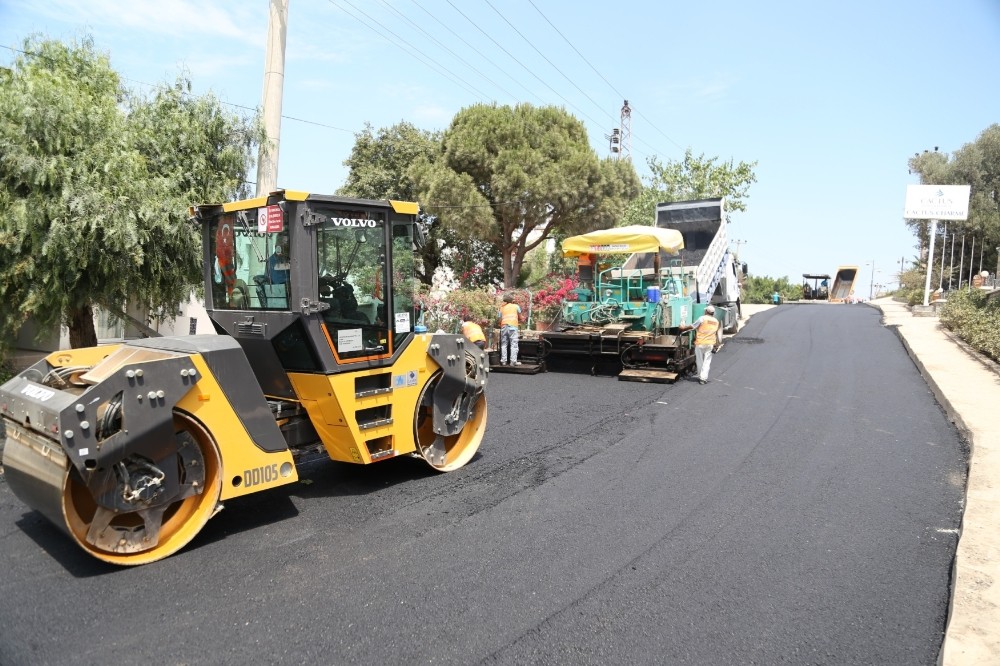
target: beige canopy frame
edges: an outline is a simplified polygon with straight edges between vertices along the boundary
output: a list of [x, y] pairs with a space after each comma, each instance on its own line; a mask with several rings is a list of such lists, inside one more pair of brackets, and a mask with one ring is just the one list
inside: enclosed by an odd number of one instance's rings
[[683, 237], [678, 230], [639, 225], [634, 225], [595, 231], [565, 239], [562, 243], [563, 254], [567, 257], [575, 257], [591, 254], [626, 254], [663, 251], [673, 255], [678, 254], [684, 247]]

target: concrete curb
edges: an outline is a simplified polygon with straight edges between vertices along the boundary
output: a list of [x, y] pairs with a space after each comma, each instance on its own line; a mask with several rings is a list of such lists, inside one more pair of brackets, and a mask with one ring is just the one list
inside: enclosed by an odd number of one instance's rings
[[876, 304], [869, 305], [883, 314], [883, 325], [891, 329], [902, 344], [908, 355], [933, 393], [937, 402], [941, 405], [949, 419], [956, 425], [963, 437], [971, 443], [971, 430], [954, 407], [938, 383], [915, 352], [906, 338], [900, 331], [898, 325], [888, 325], [884, 323], [885, 312]]
[[964, 351], [972, 358], [985, 366], [989, 370], [1000, 377], [1000, 365], [988, 357], [979, 352], [947, 328], [939, 324], [940, 330], [959, 347]]

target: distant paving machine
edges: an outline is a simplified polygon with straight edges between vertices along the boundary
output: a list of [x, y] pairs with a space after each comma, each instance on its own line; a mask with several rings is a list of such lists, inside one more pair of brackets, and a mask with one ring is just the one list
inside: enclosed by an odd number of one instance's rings
[[318, 457], [363, 464], [409, 455], [422, 458], [434, 469], [445, 472], [464, 466], [478, 450], [487, 421], [485, 390], [489, 371], [486, 354], [457, 335], [421, 332], [414, 297], [417, 241], [422, 234], [416, 203], [374, 201], [280, 191], [265, 197], [192, 209], [192, 220], [201, 226], [207, 309], [217, 334], [154, 338], [121, 344], [55, 352], [0, 387], [0, 413], [8, 435], [3, 460], [8, 484], [19, 498], [67, 532], [78, 545], [98, 559], [120, 565], [138, 565], [162, 559], [186, 545], [227, 500], [297, 481], [297, 464]]
[[[826, 274], [803, 274], [802, 300], [827, 300], [829, 297], [829, 284], [830, 276]], [[808, 282], [812, 280], [812, 285]]]

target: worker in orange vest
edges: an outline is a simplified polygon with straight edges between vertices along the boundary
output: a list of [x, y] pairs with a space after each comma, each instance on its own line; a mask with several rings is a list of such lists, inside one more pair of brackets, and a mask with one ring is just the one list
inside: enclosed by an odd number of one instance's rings
[[712, 356], [717, 347], [722, 341], [721, 323], [714, 316], [715, 310], [714, 306], [710, 305], [705, 310], [705, 314], [689, 325], [680, 325], [681, 331], [695, 329], [695, 353], [697, 372], [699, 379], [699, 383], [703, 385], [707, 383]]
[[485, 350], [486, 342], [486, 337], [482, 329], [477, 323], [470, 321], [462, 321], [462, 333], [467, 339], [482, 350]]
[[[519, 319], [521, 312], [520, 306], [515, 303], [513, 294], [507, 292], [503, 297], [504, 305], [499, 309], [498, 318], [500, 326], [500, 347], [501, 365], [506, 365], [509, 357], [510, 365], [517, 366], [521, 365], [518, 360], [519, 342]], [[510, 350], [508, 358], [508, 344]]]

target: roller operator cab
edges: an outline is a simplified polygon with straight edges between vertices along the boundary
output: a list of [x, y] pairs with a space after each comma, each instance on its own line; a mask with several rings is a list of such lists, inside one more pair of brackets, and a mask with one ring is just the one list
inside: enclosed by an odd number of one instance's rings
[[182, 549], [227, 500], [297, 481], [296, 464], [317, 455], [362, 465], [403, 455], [419, 456], [438, 471], [451, 471], [465, 465], [478, 450], [486, 425], [485, 389], [489, 370], [486, 354], [459, 335], [426, 333], [419, 327], [414, 273], [421, 230], [415, 203], [364, 200], [281, 191], [257, 199], [192, 208], [192, 218], [202, 229], [206, 307], [217, 334], [154, 338], [115, 345], [55, 352], [0, 387], [0, 414], [8, 433], [3, 462], [8, 483], [18, 497], [65, 531], [85, 551], [106, 562], [130, 566], [155, 561]]

